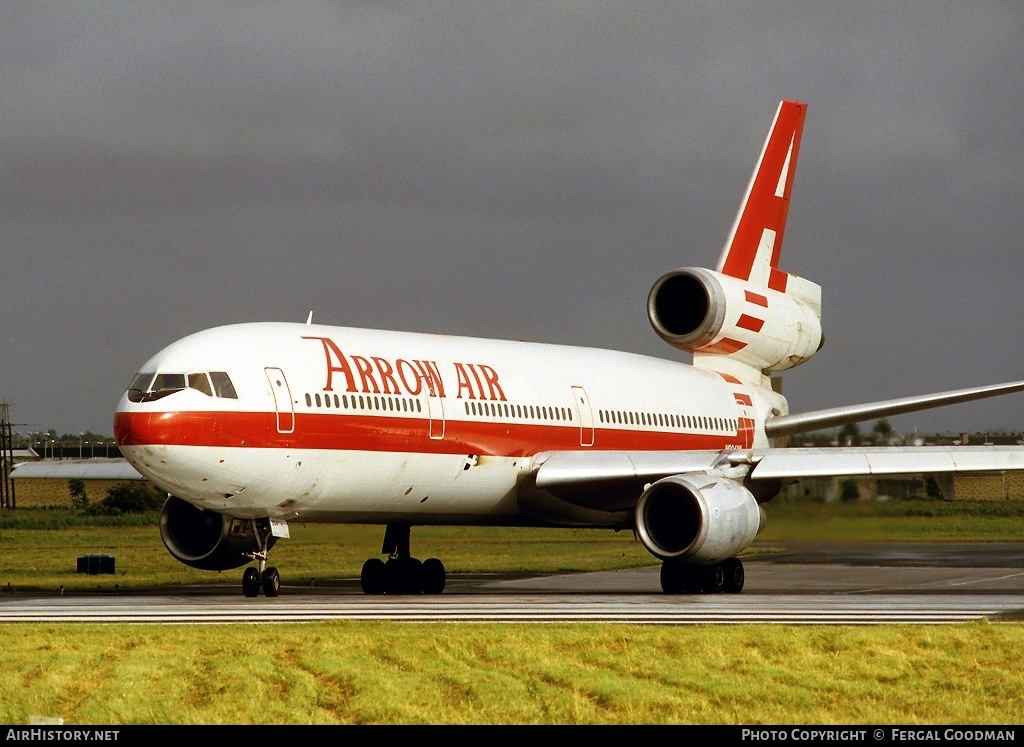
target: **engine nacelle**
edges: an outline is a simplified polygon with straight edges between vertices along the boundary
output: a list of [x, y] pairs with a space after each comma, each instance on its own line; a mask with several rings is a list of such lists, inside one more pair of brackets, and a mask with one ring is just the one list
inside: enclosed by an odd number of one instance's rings
[[[169, 496], [162, 509], [160, 519], [160, 532], [164, 545], [175, 559], [194, 568], [219, 571], [241, 567], [252, 560], [251, 553], [260, 549], [258, 540], [253, 529], [252, 521], [239, 519], [215, 512], [203, 510], [177, 497]], [[267, 550], [276, 542], [276, 537], [270, 536]]]
[[785, 370], [806, 361], [821, 347], [823, 336], [820, 321], [820, 286], [793, 275], [788, 275], [785, 293], [702, 268], [681, 268], [665, 274], [653, 285], [648, 298], [648, 317], [659, 336], [674, 347], [688, 352], [724, 355], [764, 373]]
[[717, 563], [734, 556], [750, 545], [765, 524], [766, 518], [763, 510], [749, 491], [736, 481], [714, 475], [688, 474], [663, 478], [646, 489], [639, 501], [636, 510], [636, 528], [641, 541], [647, 550], [660, 559], [683, 558], [697, 564]]

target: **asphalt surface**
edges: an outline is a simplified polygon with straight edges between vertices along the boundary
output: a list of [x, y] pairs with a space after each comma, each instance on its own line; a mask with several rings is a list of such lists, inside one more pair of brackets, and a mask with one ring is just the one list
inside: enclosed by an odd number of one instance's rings
[[789, 624], [940, 624], [984, 619], [1000, 621], [1024, 620], [1024, 543], [804, 543], [780, 547], [760, 546], [760, 554], [745, 559], [746, 585], [740, 594], [667, 595], [661, 592], [658, 566], [618, 571], [538, 576], [495, 574], [451, 574], [443, 595], [363, 595], [355, 578], [315, 584], [289, 582], [285, 568], [280, 596], [244, 598], [239, 584], [97, 592], [39, 593], [23, 592], [0, 594], [0, 622], [132, 622], [172, 624], [197, 623], [307, 622], [338, 619], [419, 622], [570, 622], [664, 624], [784, 623]]

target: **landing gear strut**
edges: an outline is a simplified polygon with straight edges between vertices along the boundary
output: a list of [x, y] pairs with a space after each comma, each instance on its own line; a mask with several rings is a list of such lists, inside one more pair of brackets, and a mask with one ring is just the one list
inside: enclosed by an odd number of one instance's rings
[[745, 576], [742, 562], [737, 558], [730, 558], [720, 563], [704, 566], [694, 565], [675, 558], [663, 561], [661, 572], [661, 585], [664, 592], [672, 594], [685, 593], [739, 593], [744, 586]]
[[261, 589], [267, 597], [277, 597], [280, 589], [280, 576], [277, 567], [267, 567], [267, 557], [269, 550], [269, 541], [271, 534], [269, 526], [262, 529], [254, 519], [252, 523], [253, 531], [259, 543], [260, 549], [252, 553], [250, 557], [257, 561], [258, 568], [250, 566], [244, 570], [242, 578], [242, 586], [243, 594], [247, 597], [257, 597]]
[[440, 559], [432, 558], [422, 562], [410, 556], [410, 524], [387, 524], [381, 553], [390, 556], [386, 562], [378, 558], [368, 559], [363, 565], [360, 578], [362, 590], [367, 594], [438, 594], [443, 591], [446, 581], [446, 572]]

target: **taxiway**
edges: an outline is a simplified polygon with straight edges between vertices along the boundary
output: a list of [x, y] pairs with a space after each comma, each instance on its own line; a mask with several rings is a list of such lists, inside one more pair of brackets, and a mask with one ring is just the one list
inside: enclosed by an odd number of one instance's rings
[[280, 597], [245, 598], [235, 585], [66, 593], [17, 593], [0, 595], [0, 622], [33, 622], [160, 623], [164, 624], [304, 622], [341, 619], [437, 622], [700, 624], [774, 623], [797, 624], [935, 624], [982, 620], [1024, 620], [1024, 543], [880, 544], [789, 545], [784, 548], [761, 547], [761, 554], [746, 558], [746, 586], [741, 594], [666, 595], [660, 591], [658, 567], [550, 576], [451, 575], [443, 595], [368, 596], [361, 593], [356, 579], [341, 579], [312, 586], [283, 581]]

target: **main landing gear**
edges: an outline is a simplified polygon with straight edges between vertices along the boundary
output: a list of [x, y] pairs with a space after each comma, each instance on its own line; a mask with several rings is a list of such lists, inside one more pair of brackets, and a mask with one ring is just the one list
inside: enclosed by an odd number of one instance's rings
[[381, 553], [390, 556], [386, 562], [378, 558], [368, 559], [363, 565], [360, 578], [362, 590], [367, 594], [441, 594], [446, 584], [446, 571], [441, 561], [435, 558], [422, 561], [410, 556], [410, 525], [400, 524], [387, 524]]
[[670, 594], [687, 593], [737, 593], [742, 590], [745, 579], [743, 563], [735, 557], [716, 564], [701, 566], [688, 563], [680, 559], [673, 558], [663, 561], [660, 577], [663, 591]]
[[261, 589], [267, 597], [277, 597], [280, 589], [280, 576], [277, 567], [267, 567], [267, 557], [269, 550], [271, 536], [269, 527], [263, 532], [254, 520], [253, 523], [253, 530], [261, 548], [253, 552], [250, 557], [257, 561], [259, 568], [250, 566], [244, 569], [242, 580], [242, 586], [243, 594], [247, 597], [257, 597]]

